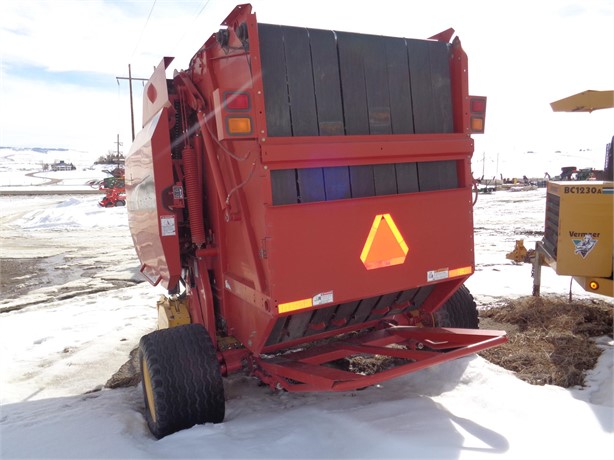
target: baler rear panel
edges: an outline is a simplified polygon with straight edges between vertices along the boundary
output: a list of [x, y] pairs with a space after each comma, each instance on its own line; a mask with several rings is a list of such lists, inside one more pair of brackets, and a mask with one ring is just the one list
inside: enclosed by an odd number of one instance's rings
[[[191, 60], [188, 70], [176, 73], [172, 81], [164, 82], [159, 70], [145, 88], [146, 127], [129, 163], [139, 177], [128, 178], [134, 240], [144, 266], [152, 265], [171, 290], [184, 283], [193, 322], [201, 322], [217, 339], [236, 339], [245, 352], [220, 350], [227, 369], [238, 369], [246, 353], [252, 355], [260, 377], [274, 384], [273, 372], [295, 381], [308, 375], [278, 363], [268, 369], [259, 355], [385, 324], [420, 325], [451, 296], [474, 271], [470, 118], [466, 57], [459, 41], [420, 40], [263, 24], [258, 24], [248, 5], [240, 5], [222, 23], [227, 27], [211, 37]], [[421, 361], [410, 348], [418, 345], [413, 332], [400, 328], [353, 343], [348, 349], [373, 349], [399, 342], [408, 349], [400, 353], [410, 361]], [[153, 183], [155, 207], [139, 208], [138, 188]], [[474, 341], [464, 332], [449, 346], [466, 355]], [[160, 219], [169, 213], [175, 217], [176, 234], [161, 234]], [[149, 236], [141, 238], [137, 221], [148, 219]], [[185, 202], [171, 199], [178, 185], [185, 187]], [[158, 135], [153, 119], [167, 124], [167, 133]], [[328, 351], [323, 356], [337, 356], [339, 351]], [[346, 380], [343, 389], [358, 384]], [[138, 165], [151, 162], [150, 170]]]
[[[257, 28], [259, 40], [250, 42], [251, 70], [245, 58], [211, 60], [216, 80], [231, 90], [230, 79], [249, 81], [248, 71], [255, 72], [260, 61], [262, 78], [254, 78], [246, 88], [254, 98], [254, 109], [264, 106], [264, 117], [254, 114], [261, 158], [249, 153], [250, 140], [227, 140], [237, 157], [250, 159], [236, 162], [221, 153], [235, 177], [227, 177], [231, 184], [247, 182], [236, 194], [240, 218], [227, 224], [223, 233], [228, 241], [223, 252], [222, 312], [230, 333], [255, 351], [364, 325], [408, 309], [408, 300], [420, 287], [423, 295], [432, 290], [429, 285], [451, 278], [461, 278], [438, 288], [448, 291], [438, 297], [442, 302], [473, 270], [473, 243], [469, 162], [473, 143], [465, 133], [454, 133], [451, 75], [452, 48], [447, 43], [260, 24]], [[389, 215], [409, 249], [402, 264], [368, 270], [361, 258], [376, 216]]]

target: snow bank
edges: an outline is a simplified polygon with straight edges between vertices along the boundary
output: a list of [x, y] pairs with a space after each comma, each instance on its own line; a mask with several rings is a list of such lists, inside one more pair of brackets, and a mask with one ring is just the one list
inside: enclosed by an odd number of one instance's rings
[[84, 229], [102, 229], [112, 227], [128, 227], [126, 207], [104, 208], [97, 205], [102, 196], [81, 196], [62, 199], [59, 203], [43, 209], [38, 209], [27, 212], [24, 216], [11, 224], [26, 230], [41, 229], [57, 230]]

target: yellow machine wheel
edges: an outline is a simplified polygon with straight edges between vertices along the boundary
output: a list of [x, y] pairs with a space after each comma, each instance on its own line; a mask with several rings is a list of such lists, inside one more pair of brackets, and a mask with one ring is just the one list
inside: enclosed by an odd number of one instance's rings
[[152, 384], [151, 379], [151, 375], [146, 361], [142, 355], [141, 358], [141, 365], [142, 373], [143, 389], [145, 397], [145, 404], [146, 408], [149, 412], [149, 415], [155, 424], [157, 419], [156, 415], [154, 397]]
[[215, 347], [206, 329], [200, 324], [191, 324], [153, 332], [141, 338], [140, 345], [140, 356], [144, 402], [146, 409], [144, 415], [151, 433], [158, 439], [183, 429], [189, 428], [197, 424], [222, 422], [225, 414], [225, 401], [223, 383]]

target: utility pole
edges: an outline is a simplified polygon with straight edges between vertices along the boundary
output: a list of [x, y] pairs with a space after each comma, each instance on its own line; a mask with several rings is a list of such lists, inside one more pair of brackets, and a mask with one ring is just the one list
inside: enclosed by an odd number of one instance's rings
[[121, 151], [120, 153], [119, 147], [123, 145], [123, 143], [119, 141], [119, 134], [117, 134], [116, 147], [117, 158], [117, 162], [118, 168], [120, 165], [120, 157]]
[[129, 82], [130, 105], [131, 117], [132, 137], [132, 141], [134, 141], [135, 137], [134, 117], [133, 104], [133, 99], [132, 82], [133, 80], [144, 81], [148, 81], [148, 79], [142, 78], [133, 78], [131, 74], [131, 66], [132, 65], [128, 64], [128, 77], [116, 77], [117, 82], [119, 86], [119, 80], [128, 80]]

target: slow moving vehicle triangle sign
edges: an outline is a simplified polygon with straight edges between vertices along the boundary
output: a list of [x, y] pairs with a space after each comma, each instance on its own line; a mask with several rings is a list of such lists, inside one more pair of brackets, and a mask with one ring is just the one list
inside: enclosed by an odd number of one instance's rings
[[404, 262], [409, 249], [390, 214], [377, 214], [374, 220], [360, 257], [367, 270], [402, 264]]

